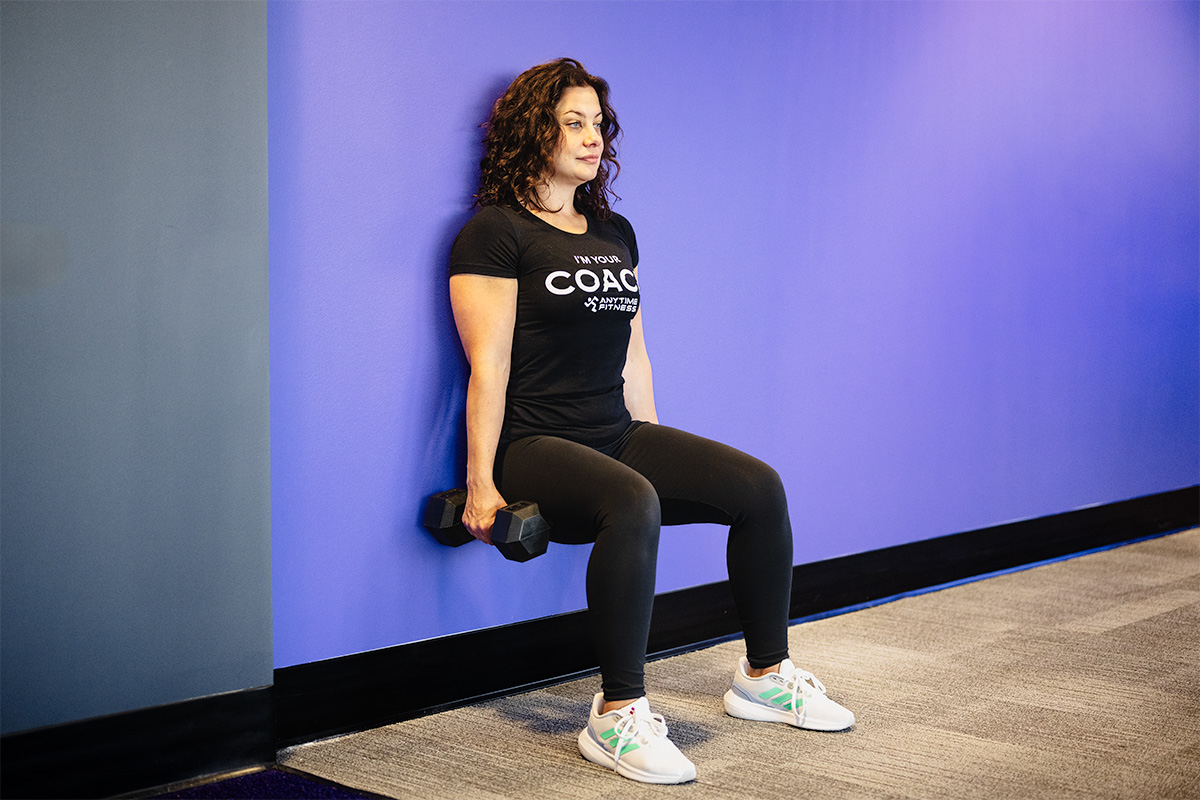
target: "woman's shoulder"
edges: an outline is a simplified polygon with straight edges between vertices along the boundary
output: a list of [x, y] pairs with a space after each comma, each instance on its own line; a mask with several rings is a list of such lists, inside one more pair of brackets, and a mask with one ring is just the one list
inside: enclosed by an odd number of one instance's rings
[[629, 250], [633, 259], [633, 263], [636, 267], [638, 260], [638, 253], [636, 237], [632, 226], [626, 217], [616, 212], [610, 212], [609, 216], [606, 222], [624, 242]]
[[520, 237], [515, 224], [515, 212], [502, 206], [489, 205], [482, 208], [466, 222], [456, 237], [451, 249], [450, 274], [471, 273], [515, 278], [521, 248]]
[[602, 219], [594, 215], [589, 214], [589, 218], [599, 221], [602, 226], [606, 226], [614, 230], [624, 238], [631, 240], [635, 237], [632, 225], [626, 217], [614, 211], [610, 211], [606, 217]]
[[498, 205], [487, 205], [480, 208], [463, 226], [460, 232], [460, 236], [465, 232], [505, 232], [510, 233], [514, 231], [514, 224], [519, 215], [517, 211]]
[[487, 205], [479, 209], [462, 227], [456, 237], [454, 244], [455, 248], [467, 247], [488, 246], [497, 241], [506, 242], [515, 247], [519, 245], [521, 238], [519, 212], [500, 205]]

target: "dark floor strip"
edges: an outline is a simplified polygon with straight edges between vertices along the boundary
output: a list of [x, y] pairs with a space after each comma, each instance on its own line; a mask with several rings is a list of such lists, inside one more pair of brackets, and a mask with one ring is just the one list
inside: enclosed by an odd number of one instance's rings
[[294, 770], [277, 766], [251, 773], [243, 774], [153, 796], [153, 800], [369, 800], [382, 796], [365, 793]]

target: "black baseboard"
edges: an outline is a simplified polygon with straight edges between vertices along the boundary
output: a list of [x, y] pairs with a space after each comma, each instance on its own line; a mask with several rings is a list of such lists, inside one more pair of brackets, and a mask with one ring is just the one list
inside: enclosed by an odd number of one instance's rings
[[275, 762], [276, 751], [272, 689], [265, 687], [227, 693], [12, 734], [0, 738], [0, 796], [13, 799], [52, 798], [102, 798], [156, 787], [202, 775], [222, 773]]
[[792, 610], [793, 618], [849, 607], [916, 590], [1178, 530], [1200, 525], [1200, 485], [1172, 491], [1050, 516], [1008, 523], [968, 532], [944, 536], [798, 567], [795, 576]]
[[[588, 641], [586, 612], [580, 611], [275, 670], [276, 707], [279, 744], [285, 746], [390, 723], [595, 672], [597, 662]], [[1197, 525], [1200, 521], [1200, 487], [1194, 487], [797, 566], [795, 570], [791, 615], [793, 619], [829, 612], [932, 586]], [[656, 596], [649, 645], [652, 658], [685, 651], [737, 633], [739, 627], [727, 582], [719, 582]], [[422, 676], [454, 664], [476, 664], [469, 696], [447, 683], [435, 690]]]

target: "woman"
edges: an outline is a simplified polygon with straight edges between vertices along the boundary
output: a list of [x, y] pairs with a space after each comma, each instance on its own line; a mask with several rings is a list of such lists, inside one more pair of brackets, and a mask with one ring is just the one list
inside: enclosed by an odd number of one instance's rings
[[729, 715], [820, 730], [841, 730], [855, 723], [853, 714], [826, 697], [820, 682], [788, 660], [787, 630], [792, 564], [792, 538], [783, 485], [771, 467], [732, 448], [658, 424], [642, 322], [636, 241], [630, 223], [610, 209], [609, 183], [619, 170], [614, 144], [620, 132], [607, 84], [570, 59], [560, 59], [522, 73], [495, 104], [487, 129], [477, 212], [457, 236], [451, 253], [450, 288], [453, 313], [471, 369], [467, 392], [467, 501], [463, 523], [474, 536], [488, 543], [495, 514], [510, 499], [536, 501], [559, 543], [594, 543], [587, 570], [587, 599], [603, 683], [578, 742], [582, 755], [629, 778], [650, 783], [681, 783], [695, 778], [695, 767], [669, 740], [663, 717], [650, 712], [643, 681], [660, 526], [704, 521], [730, 525], [727, 567], [748, 650], [723, 701]]

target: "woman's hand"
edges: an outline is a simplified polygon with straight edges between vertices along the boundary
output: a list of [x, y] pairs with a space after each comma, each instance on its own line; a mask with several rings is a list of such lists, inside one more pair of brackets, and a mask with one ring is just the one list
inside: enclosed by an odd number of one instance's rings
[[487, 544], [491, 544], [492, 530], [497, 512], [508, 504], [494, 486], [468, 490], [468, 496], [463, 515], [463, 524], [471, 535]]

